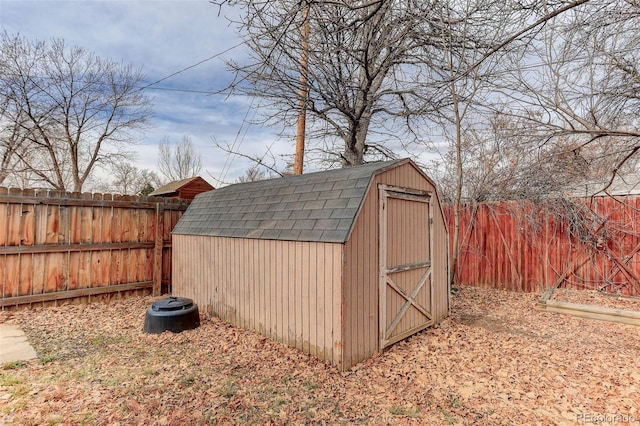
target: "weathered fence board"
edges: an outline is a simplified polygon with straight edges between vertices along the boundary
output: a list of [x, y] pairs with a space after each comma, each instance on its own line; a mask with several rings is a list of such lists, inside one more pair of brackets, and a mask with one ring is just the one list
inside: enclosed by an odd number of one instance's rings
[[[640, 295], [640, 197], [630, 197], [600, 197], [575, 201], [570, 209], [561, 214], [561, 209], [522, 202], [502, 202], [468, 205], [463, 208], [460, 219], [460, 255], [456, 273], [458, 283], [516, 291], [539, 292], [550, 286], [556, 287], [561, 285], [568, 288], [606, 290], [634, 296]], [[449, 226], [453, 231], [453, 212], [450, 205], [446, 209]], [[449, 232], [453, 248], [453, 232]]]
[[170, 290], [171, 275], [171, 231], [187, 207], [189, 201], [164, 198], [121, 196], [106, 194], [67, 193], [49, 190], [27, 190], [0, 188], [0, 308], [35, 303], [55, 303], [59, 300], [96, 297], [111, 297], [106, 295], [143, 292], [159, 294]]

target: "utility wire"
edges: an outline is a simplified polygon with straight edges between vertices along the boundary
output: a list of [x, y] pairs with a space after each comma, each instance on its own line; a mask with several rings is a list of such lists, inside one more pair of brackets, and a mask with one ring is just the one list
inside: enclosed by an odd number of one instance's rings
[[254, 118], [257, 112], [257, 109], [253, 108], [255, 100], [255, 96], [251, 102], [246, 112], [241, 125], [237, 132], [233, 143], [230, 149], [230, 152], [227, 153], [227, 157], [221, 171], [219, 181], [224, 182], [234, 160], [237, 155], [237, 151], [244, 140], [248, 131], [250, 124], [247, 120], [249, 114], [252, 109], [254, 110]]
[[[239, 43], [223, 51], [218, 53], [197, 63], [184, 68], [154, 82], [137, 88], [139, 90], [155, 90], [212, 95], [223, 93], [227, 89], [221, 89], [214, 91], [210, 91], [184, 88], [186, 89], [162, 87], [152, 87], [170, 78], [218, 57], [242, 45], [244, 43]], [[570, 60], [562, 59], [526, 63], [515, 67], [501, 67], [496, 73], [503, 74], [512, 72], [546, 67], [552, 65], [559, 65], [593, 59], [594, 55], [585, 55], [572, 58]], [[637, 48], [628, 48], [615, 51], [616, 54], [637, 53]], [[40, 76], [25, 74], [23, 77], [35, 79], [54, 79], [54, 77]], [[20, 74], [10, 73], [0, 73], [3, 76], [14, 77], [21, 76]], [[105, 85], [108, 83], [97, 83]], [[532, 57], [539, 55], [529, 55]]]
[[216, 58], [244, 44], [244, 42], [240, 42], [235, 45], [230, 47], [223, 51], [217, 53], [211, 56], [192, 65], [186, 67], [154, 82], [142, 87], [140, 90], [144, 90], [149, 88], [159, 83], [175, 76], [188, 70], [196, 67], [200, 65]]
[[147, 87], [143, 90], [150, 90], [167, 91], [183, 93], [199, 94], [208, 95], [214, 95], [223, 93], [226, 89], [222, 89], [215, 91], [209, 91], [190, 89], [167, 88], [165, 87]]

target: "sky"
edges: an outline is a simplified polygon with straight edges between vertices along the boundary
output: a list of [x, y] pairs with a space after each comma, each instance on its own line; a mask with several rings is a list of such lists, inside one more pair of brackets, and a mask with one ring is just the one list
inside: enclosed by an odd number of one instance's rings
[[133, 162], [140, 168], [156, 170], [158, 158], [158, 144], [166, 137], [175, 144], [185, 136], [190, 137], [203, 162], [201, 176], [217, 187], [223, 182], [231, 183], [253, 164], [244, 158], [230, 156], [215, 146], [214, 140], [223, 145], [234, 145], [245, 154], [262, 155], [269, 146], [275, 155], [294, 153], [294, 142], [277, 139], [277, 129], [246, 124], [257, 112], [252, 109], [251, 100], [240, 96], [231, 97], [198, 92], [216, 92], [223, 89], [234, 77], [226, 68], [224, 59], [242, 59], [245, 55], [238, 33], [225, 16], [235, 12], [227, 7], [219, 13], [219, 8], [205, 0], [158, 1], [154, 0], [87, 0], [65, 1], [0, 0], [0, 28], [11, 34], [19, 34], [30, 40], [48, 41], [54, 38], [63, 38], [69, 45], [78, 46], [101, 57], [139, 67], [147, 77], [146, 82], [153, 83], [195, 64], [202, 63], [146, 89], [146, 94], [154, 100], [154, 115], [149, 128], [136, 147], [138, 154]]

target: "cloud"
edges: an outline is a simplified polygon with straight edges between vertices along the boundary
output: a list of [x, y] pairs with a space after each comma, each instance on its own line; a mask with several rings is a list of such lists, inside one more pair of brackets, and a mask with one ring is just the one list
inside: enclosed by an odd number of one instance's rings
[[[123, 62], [141, 68], [149, 84], [168, 76], [237, 45], [240, 41], [235, 31], [223, 15], [218, 16], [218, 8], [207, 1], [112, 1], [44, 1], [0, 0], [0, 26], [11, 34], [19, 33], [30, 40], [48, 40], [61, 37], [70, 45], [80, 46], [101, 57]], [[157, 163], [157, 144], [166, 136], [177, 143], [185, 135], [190, 137], [203, 158], [203, 168], [210, 174], [217, 177], [224, 174], [229, 182], [242, 174], [251, 164], [236, 158], [226, 173], [221, 168], [230, 162], [225, 153], [214, 148], [213, 138], [221, 142], [240, 143], [242, 151], [248, 154], [260, 154], [278, 138], [273, 130], [253, 125], [247, 128], [243, 121], [246, 115], [253, 116], [250, 100], [236, 97], [229, 98], [222, 95], [210, 95], [196, 92], [215, 92], [225, 87], [233, 77], [226, 69], [223, 58], [239, 57], [243, 55], [241, 48], [235, 48], [221, 57], [212, 59], [163, 81], [147, 90], [147, 94], [154, 99], [155, 116], [149, 129], [136, 147], [138, 153], [136, 162], [139, 167], [154, 169]], [[283, 143], [284, 152], [289, 149], [288, 143]], [[234, 13], [227, 9], [224, 13]]]

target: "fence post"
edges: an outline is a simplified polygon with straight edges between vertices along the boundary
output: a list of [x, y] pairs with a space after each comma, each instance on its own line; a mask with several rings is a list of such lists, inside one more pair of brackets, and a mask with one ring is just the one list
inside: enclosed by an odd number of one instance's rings
[[153, 282], [153, 295], [158, 297], [161, 293], [162, 277], [162, 262], [163, 254], [164, 232], [164, 202], [158, 202], [156, 205], [156, 225], [154, 241], [155, 244], [154, 249]]

